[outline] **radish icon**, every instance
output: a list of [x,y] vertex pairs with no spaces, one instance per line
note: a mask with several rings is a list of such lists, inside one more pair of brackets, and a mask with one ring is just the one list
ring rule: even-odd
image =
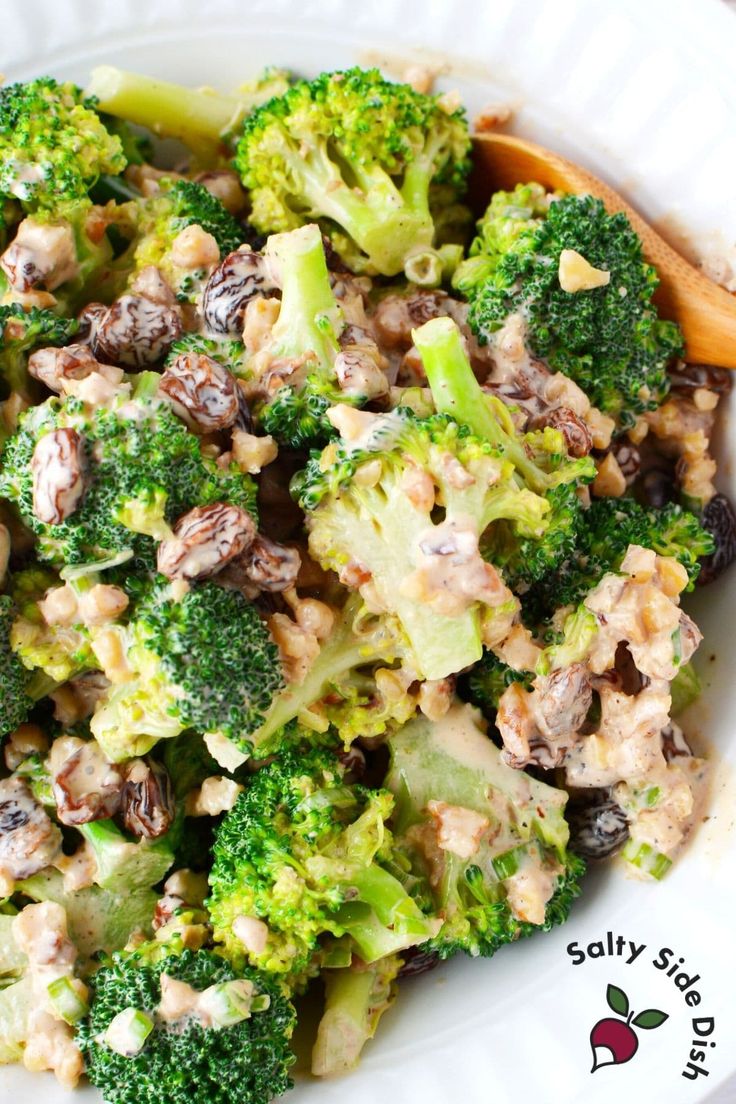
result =
[[635,1016],[629,1012],[629,1003],[627,995],[619,988],[609,983],[606,995],[607,1002],[612,1011],[625,1020],[608,1017],[601,1019],[594,1026],[589,1036],[594,1060],[591,1073],[606,1065],[623,1064],[631,1060],[638,1049],[639,1041],[634,1028],[651,1029],[658,1027],[668,1019],[668,1014],[656,1009],[647,1009]]

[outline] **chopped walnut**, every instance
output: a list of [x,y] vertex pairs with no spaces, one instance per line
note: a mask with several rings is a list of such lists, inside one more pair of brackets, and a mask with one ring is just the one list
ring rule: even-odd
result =
[[319,642],[315,634],[303,628],[285,614],[275,612],[268,620],[269,630],[279,650],[285,677],[287,682],[297,684],[302,682],[307,672],[319,654],[320,648]]
[[234,558],[240,555],[250,547],[255,537],[255,524],[247,512],[238,507],[222,503],[215,503],[208,506],[194,508],[178,520],[174,528],[174,536],[159,543],[157,559],[158,570],[169,578],[197,579],[213,575]]
[[437,837],[437,845],[441,850],[448,851],[462,859],[468,860],[477,852],[481,839],[490,826],[488,818],[471,809],[431,799],[427,804],[427,809],[433,819]]
[[230,779],[220,776],[213,776],[204,780],[201,787],[188,795],[185,807],[187,815],[192,817],[217,816],[233,808],[239,795],[244,790],[243,786]]
[[184,269],[205,269],[218,265],[220,258],[220,251],[216,240],[213,235],[207,232],[199,225],[193,224],[184,228],[171,243],[170,258],[173,264]]
[[31,462],[31,469],[33,477],[33,512],[38,519],[47,524],[58,525],[74,513],[86,490],[84,445],[82,437],[73,428],[63,428],[50,431],[41,437],[36,444]]
[[226,169],[212,170],[199,173],[195,179],[217,198],[230,213],[236,216],[241,215],[247,207],[247,198],[236,173]]
[[131,290],[135,295],[140,296],[162,306],[173,308],[177,307],[177,300],[172,288],[159,268],[154,265],[147,265],[140,270],[131,286]]
[[78,271],[76,247],[73,230],[69,223],[40,223],[30,217],[20,222],[13,241],[0,258],[0,265],[14,290],[26,293],[40,284],[49,292],[75,276]]
[[419,691],[418,702],[420,710],[430,721],[437,721],[448,712],[452,701],[454,686],[454,678],[444,678],[437,680],[429,680],[422,682]]
[[79,615],[86,626],[91,627],[99,627],[117,619],[127,608],[129,600],[125,592],[119,587],[107,584],[95,584],[88,590],[81,593],[78,598]]
[[48,590],[43,599],[38,602],[38,610],[48,626],[69,626],[78,620],[78,609],[77,596],[73,588],[68,583],[61,586],[53,587]]
[[593,494],[599,497],[621,497],[625,492],[627,485],[626,479],[613,452],[609,452],[597,465],[597,473],[592,485]]
[[28,370],[30,375],[40,381],[50,390],[58,394],[63,391],[63,381],[70,379],[81,380],[100,368],[99,363],[92,354],[88,346],[83,344],[73,344],[62,348],[50,347],[39,349],[32,353],[28,360]]
[[265,467],[276,459],[278,455],[278,446],[271,436],[258,436],[237,428],[232,434],[232,457],[243,472],[256,475]]

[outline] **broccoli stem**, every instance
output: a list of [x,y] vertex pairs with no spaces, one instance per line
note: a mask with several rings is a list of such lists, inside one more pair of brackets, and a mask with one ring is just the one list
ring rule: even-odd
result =
[[351,935],[365,963],[375,962],[391,954],[426,941],[432,936],[432,923],[420,910],[398,880],[374,862],[369,867],[353,870],[343,882],[345,888],[357,893],[357,898],[344,904],[337,912],[338,923]]
[[365,1043],[374,1036],[381,1016],[393,1001],[392,980],[400,964],[396,962],[380,963],[361,969],[347,968],[326,970],[323,974],[326,992],[324,1013],[319,1025],[317,1036],[312,1053],[312,1074],[316,1076],[329,1076],[346,1072],[356,1067]]
[[277,355],[301,355],[310,351],[317,356],[321,368],[330,370],[338,349],[337,336],[341,327],[342,317],[331,289],[321,233],[317,224],[309,224],[296,230],[270,236],[264,251],[276,268],[282,291],[281,308],[271,336],[273,348]]
[[150,842],[143,840],[136,842],[129,841],[111,820],[99,820],[77,826],[78,830],[90,846],[97,864],[95,883],[104,889],[119,893],[125,893],[151,887],[161,880],[173,863],[174,855],[166,838]]
[[[337,629],[323,645],[317,658],[300,683],[287,686],[276,698],[263,724],[249,739],[257,753],[262,755],[272,737],[278,734],[291,721],[317,702],[346,675],[362,663],[367,663],[376,658],[366,640],[354,634],[353,623],[363,602],[358,596],[348,599]],[[385,662],[391,662],[389,648],[380,658]]]
[[157,135],[178,138],[188,143],[192,141],[216,144],[232,131],[253,106],[251,96],[224,95],[208,89],[197,90],[104,65],[93,68],[85,95],[96,98],[100,110],[138,125],[146,127]]
[[470,428],[475,435],[501,448],[534,491],[544,490],[546,482],[542,473],[527,455],[520,441],[516,438],[508,412],[501,402],[483,392],[474,375],[463,345],[461,334],[455,322],[446,316],[431,320],[412,332],[413,341],[420,354],[437,409]]

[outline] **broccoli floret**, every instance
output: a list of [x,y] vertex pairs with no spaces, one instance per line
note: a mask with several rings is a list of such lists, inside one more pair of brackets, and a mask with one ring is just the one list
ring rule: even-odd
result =
[[402,964],[400,956],[391,955],[367,967],[362,963],[357,967],[325,970],[322,974],[325,986],[325,1007],[318,1029],[312,1053],[311,1074],[322,1077],[342,1074],[357,1067],[364,1045],[375,1035],[380,1018],[393,1002],[396,992],[395,979]]
[[[469,166],[469,136],[463,111],[445,112],[435,96],[422,95],[407,85],[387,82],[377,70],[354,69],[323,74],[311,82],[299,81],[284,95],[273,99],[248,116],[237,149],[236,164],[251,195],[253,226],[265,233],[287,231],[309,221],[318,221],[338,252],[353,270],[392,276],[434,253],[435,228],[431,209],[433,185],[446,185],[455,197],[463,193]],[[443,267],[437,260],[437,283]]]
[[208,269],[194,270],[177,265],[171,257],[171,247],[178,234],[189,226],[196,225],[214,237],[223,256],[237,249],[243,241],[243,230],[219,200],[201,184],[187,180],[164,180],[160,182],[159,191],[156,195],[121,205],[115,210],[115,223],[122,233],[132,237],[131,244],[111,267],[112,294],[120,294],[144,267],[154,265],[160,270],[180,301],[194,302],[209,274]]
[[629,545],[636,544],[655,551],[658,555],[675,557],[686,569],[690,580],[688,589],[692,589],[700,568],[700,558],[709,554],[713,547],[712,538],[701,526],[697,518],[672,502],[661,508],[642,506],[630,498],[604,498],[594,500],[589,508],[581,512],[574,551],[561,562],[557,569],[535,583],[523,599],[525,615],[530,622],[535,623],[549,619],[556,608],[577,604],[588,590],[597,585],[607,572],[618,570]]
[[526,688],[530,687],[534,674],[527,671],[519,671],[510,667],[490,651],[485,651],[481,659],[464,680],[463,695],[474,705],[479,708],[486,718],[491,719],[495,716],[501,696],[512,682],[521,682]]
[[157,135],[181,139],[193,149],[202,153],[229,140],[244,119],[255,107],[288,90],[289,77],[286,71],[273,68],[265,70],[261,76],[242,85],[231,94],[222,94],[209,89],[193,89],[122,70],[112,66],[94,67],[86,94],[94,99],[102,111],[147,128]]
[[459,264],[453,275],[452,286],[467,298],[471,299],[495,273],[504,255],[511,250],[521,253],[532,247],[535,233],[547,213],[550,196],[540,184],[520,184],[511,192],[495,192],[484,214],[477,224],[477,234],[470,246],[467,259]]
[[[396,619],[387,614],[374,615],[369,612],[359,595],[351,595],[347,600],[327,640],[323,642],[320,652],[300,682],[288,684],[276,697],[261,727],[249,736],[247,741],[253,754],[259,758],[278,750],[284,741],[290,740],[290,723],[297,719],[303,726],[319,733],[334,725],[346,747],[358,737],[374,737],[383,735],[393,726],[404,723],[415,711],[415,700],[407,693],[396,693],[401,679],[391,683],[392,694],[384,695],[376,679],[376,671],[383,669],[396,669],[405,664],[413,673],[415,664],[410,644]],[[411,676],[403,681],[408,685],[412,680]]]
[[20,200],[26,211],[46,211],[61,215],[66,205],[88,204],[88,191],[102,173],[118,174],[126,167],[120,139],[108,133],[95,111],[94,101],[85,97],[79,88],[70,83],[58,83],[50,78],[40,78],[31,82],[6,85],[0,89],[0,191],[5,195]]
[[[582,862],[566,851],[569,833],[564,814],[567,794],[504,764],[499,750],[478,727],[473,707],[455,704],[439,724],[418,717],[390,738],[391,764],[386,784],[396,797],[394,825],[396,849],[408,863],[407,884],[423,908],[442,917],[442,928],[426,947],[446,958],[457,952],[489,956],[504,944],[564,921],[579,890],[578,881],[584,870]],[[445,831],[452,834],[454,848],[444,848],[436,842]]]
[[[302,365],[289,376],[288,383],[280,387],[263,402],[255,404],[254,411],[264,430],[288,446],[297,448],[327,440],[335,434],[326,416],[331,405],[347,401],[360,402],[359,398],[350,401],[341,391],[334,371],[334,362],[339,350],[338,338],[343,327],[342,312],[332,292],[319,228],[314,223],[287,233],[271,235],[263,252],[278,275],[282,293],[279,315],[266,344],[257,354],[259,376],[267,372],[269,364],[292,360]],[[246,376],[252,371],[246,363]]]
[[245,348],[241,340],[221,335],[205,335],[198,333],[191,332],[184,334],[170,345],[164,367],[168,367],[178,356],[188,354],[206,355],[219,363],[235,376],[242,375],[244,371],[244,362]]
[[248,948],[247,957],[253,966],[289,976],[294,982],[308,973],[319,951],[319,938],[330,933],[338,938],[350,934],[358,954],[367,964],[427,939],[432,926],[384,864],[391,858],[391,837],[385,825],[394,801],[386,790],[372,790],[345,782],[346,769],[328,748],[287,749],[277,760],[260,769],[216,832],[209,903],[216,939],[237,965],[247,955],[243,943],[237,936],[237,917],[255,917],[266,922],[268,932],[263,950]]
[[[608,215],[602,202],[591,196],[565,196],[550,202],[544,218],[543,204],[534,186],[526,186],[491,207],[481,223],[481,233],[471,251],[476,255],[455,275],[456,284],[467,289],[471,303],[469,321],[480,342],[486,342],[511,313],[521,312],[528,323],[527,338],[531,351],[580,385],[598,408],[615,418],[621,428],[629,427],[638,415],[659,406],[669,389],[668,365],[683,349],[681,332],[675,323],[660,320],[652,300],[658,281],[654,268],[643,261],[641,242],[623,213]],[[560,286],[559,263],[562,250],[574,250],[596,268],[611,274],[606,286],[570,293]],[[519,193],[520,204],[515,210],[514,198]]]
[[10,733],[26,720],[34,703],[28,691],[29,674],[27,670],[11,645],[11,633],[16,614],[13,600],[8,596],[3,594],[0,598],[0,738]]
[[189,726],[203,733],[218,732],[236,741],[258,728],[283,680],[278,651],[254,606],[238,591],[225,589],[210,581],[195,584],[179,600],[173,596],[167,580],[159,577],[137,604],[131,623],[119,630],[121,646],[136,677],[112,689],[99,705],[91,721],[91,730],[109,756],[115,760],[146,753],[158,739],[173,738]]
[[[456,533],[462,529],[466,559],[462,563],[463,575],[474,560],[469,542],[493,541],[494,524],[505,519],[504,540],[511,532],[523,540],[542,541],[552,518],[556,523],[545,559],[559,553],[559,532],[565,526],[550,509],[564,512],[564,504],[542,495],[570,481],[593,478],[592,461],[567,459],[560,434],[554,430],[518,437],[504,404],[484,395],[475,381],[456,325],[450,319],[436,319],[414,332],[440,415],[418,420],[405,410],[374,418],[357,445],[353,442],[330,444],[322,454],[313,456],[294,487],[306,512],[312,555],[324,566],[342,573],[353,561],[387,608],[396,614],[411,645],[421,678],[442,678],[480,659],[483,622],[498,608],[469,596],[464,609],[446,613],[423,600],[413,584],[422,585],[420,552],[440,570],[440,557],[451,557]],[[415,504],[405,489],[414,472],[431,481],[435,500]],[[477,570],[478,589],[482,591],[482,577]],[[443,510],[434,512],[435,501]]]
[[[153,373],[140,375],[132,399],[129,386],[124,384],[111,404],[89,412],[77,397],[53,398],[25,413],[15,434],[5,445],[0,476],[0,496],[16,504],[24,521],[38,538],[38,556],[57,565],[102,564],[116,558],[118,563],[130,557],[148,569],[154,565],[155,536],[162,537],[161,523],[170,523],[195,506],[227,501],[255,514],[255,489],[253,481],[234,466],[224,470],[202,454],[200,442],[162,401],[150,394],[160,377]],[[87,459],[87,490],[78,508],[61,524],[48,524],[37,518],[33,510],[33,481],[30,463],[38,440],[49,431],[64,427],[75,428],[83,437]]]
[[31,401],[38,398],[37,385],[29,376],[27,370],[28,356],[37,348],[66,345],[71,341],[78,328],[77,319],[60,317],[48,310],[34,307],[27,311],[16,305],[0,306],[0,369],[5,385],[5,395],[14,392]]
[[579,531],[583,521],[584,510],[578,492],[578,485],[574,483],[565,483],[547,490],[545,497],[550,507],[547,526],[542,536],[533,538],[517,536],[506,522],[501,522],[488,534],[483,543],[483,556],[502,570],[504,577],[512,589],[522,591],[529,585],[547,576],[574,555],[578,547]]
[[[416,659],[418,675],[430,679],[442,678],[480,659],[483,618],[494,614],[494,607],[470,596],[465,609],[447,614],[414,596],[411,584],[415,578],[420,585],[418,552],[424,547],[430,557],[436,544],[453,543],[456,531],[469,532],[468,547],[498,518],[510,519],[522,534],[543,533],[548,508],[544,499],[513,481],[513,467],[494,446],[471,435],[468,430],[442,414],[420,421],[404,411],[376,417],[373,435],[360,450],[343,443],[330,445],[321,456],[313,455],[298,485],[299,502],[306,511],[311,555],[325,567],[341,572],[352,562],[358,563],[385,607],[397,615]],[[434,521],[429,502],[415,505],[405,492],[403,479],[417,469],[431,477],[445,511],[442,521]],[[369,464],[370,480],[362,475]]]
[[[116,955],[104,962],[91,980],[92,1002],[90,1017],[81,1023],[77,1039],[86,1059],[87,1073],[108,1104],[176,1104],[266,1104],[291,1086],[288,1070],[294,1059],[288,1045],[296,1021],[293,1007],[273,983],[253,969],[236,972],[222,957],[205,950],[160,954],[145,947],[137,953]],[[156,1013],[162,1002],[164,976],[186,984],[197,992],[203,1013],[168,1021]],[[134,1020],[126,1035],[130,1048],[120,1045],[121,1033],[107,1030],[126,1015]]]

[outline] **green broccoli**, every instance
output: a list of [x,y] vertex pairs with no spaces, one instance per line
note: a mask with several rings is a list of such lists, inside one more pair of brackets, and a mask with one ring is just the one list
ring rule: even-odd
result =
[[[286,749],[277,760],[260,769],[216,832],[209,906],[216,939],[237,965],[246,959],[261,969],[288,976],[296,985],[313,971],[322,936],[350,936],[360,958],[369,963],[428,939],[433,926],[385,867],[391,856],[391,837],[385,824],[394,802],[386,790],[372,790],[345,782],[346,767],[327,748]],[[264,946],[246,945],[238,938],[238,918],[254,918],[266,923]]]
[[160,136],[179,138],[196,151],[206,151],[230,139],[245,117],[255,108],[289,89],[289,76],[284,70],[266,69],[259,77],[228,94],[217,93],[211,89],[193,89],[157,79],[125,71],[113,66],[104,65],[93,68],[86,93],[104,112],[144,127]]
[[[277,986],[255,970],[245,969],[236,973],[224,959],[207,950],[177,950],[152,944],[132,953],[116,954],[105,961],[91,980],[92,1002],[89,1018],[81,1023],[77,1038],[85,1057],[88,1076],[109,1104],[230,1104],[234,1099],[245,1104],[266,1104],[292,1086],[287,1071],[294,1060],[288,1044],[295,1025],[295,1011]],[[165,1006],[166,978],[190,986],[195,1007],[190,1015],[169,1019],[161,1014]]]
[[498,658],[490,651],[485,651],[481,659],[473,668],[464,680],[463,695],[482,712],[487,719],[493,719],[497,711],[500,697],[512,682],[520,682],[528,689],[534,676],[532,672],[515,670]]
[[[303,359],[303,366],[290,375],[286,384],[280,387],[264,401],[255,405],[255,414],[266,432],[273,435],[282,443],[296,448],[329,439],[335,431],[325,416],[331,405],[349,400],[340,390],[333,367],[339,348],[338,338],[343,327],[342,312],[331,290],[321,235],[315,223],[287,233],[271,235],[263,252],[277,271],[282,290],[281,307],[265,348],[258,353],[259,375],[273,362]],[[246,361],[246,376],[250,370]]]
[[176,339],[170,346],[164,365],[165,368],[169,367],[178,356],[190,354],[207,356],[219,363],[235,376],[244,375],[244,364],[245,348],[242,340],[222,335],[205,335],[195,332],[189,332]]
[[532,624],[549,619],[557,608],[577,604],[591,588],[595,586],[607,572],[618,570],[629,545],[636,544],[655,551],[658,555],[674,557],[687,569],[692,590],[700,568],[700,558],[709,554],[713,547],[712,538],[700,525],[697,518],[672,502],[663,507],[644,507],[631,498],[603,498],[594,500],[589,508],[581,512],[575,545],[556,569],[534,583],[523,599],[524,614]]
[[442,928],[426,947],[445,958],[459,951],[472,955],[490,956],[502,945],[564,921],[579,890],[578,881],[584,870],[582,862],[567,851],[569,831],[563,814],[568,795],[504,764],[499,750],[479,728],[473,707],[455,704],[438,724],[419,716],[390,738],[391,766],[385,783],[396,797],[394,820],[395,848],[409,866],[404,880],[424,909],[442,917]]
[[402,963],[399,955],[391,955],[367,966],[361,962],[346,968],[325,970],[322,975],[325,985],[325,1007],[318,1029],[312,1053],[311,1074],[323,1077],[347,1072],[357,1067],[365,1043],[375,1035],[380,1018],[393,1002],[396,990],[394,982]]
[[[319,733],[334,725],[346,747],[358,737],[382,736],[393,726],[404,723],[415,711],[416,703],[408,692],[408,685],[412,680],[415,663],[410,645],[396,619],[387,614],[374,615],[369,612],[358,594],[348,597],[327,640],[323,642],[320,652],[300,682],[287,684],[275,697],[262,725],[245,738],[251,753],[261,759],[290,740],[292,722],[297,720],[305,727]],[[398,677],[391,682],[391,694],[383,694],[376,675],[381,669]],[[407,690],[400,692],[402,665],[406,666],[412,674],[403,680]]]
[[[255,488],[252,480],[233,465],[225,470],[203,455],[199,439],[189,431],[164,402],[154,396],[159,377],[153,373],[138,375],[132,396],[129,385],[123,385],[109,406],[99,406],[90,413],[78,397],[52,398],[28,411],[21,420],[18,430],[5,446],[0,475],[0,496],[16,504],[23,520],[38,538],[38,556],[57,565],[118,564],[129,558],[150,569],[154,563],[155,537],[162,538],[168,524],[195,506],[221,502],[233,503],[255,515]],[[31,461],[37,442],[46,432],[63,427],[73,427],[82,436],[88,460],[88,486],[82,502],[68,518],[57,525],[43,522],[34,513]]]
[[222,257],[237,249],[243,241],[243,230],[225,207],[201,184],[188,180],[162,179],[157,194],[119,205],[115,210],[115,224],[122,234],[133,238],[130,245],[111,265],[107,284],[103,285],[102,298],[110,298],[122,293],[143,268],[152,265],[159,269],[181,302],[195,302],[209,274],[208,269],[194,270],[176,265],[171,255],[171,247],[177,236],[187,227],[197,225],[215,238]]
[[113,761],[147,752],[158,739],[171,739],[190,726],[202,733],[220,733],[237,742],[259,727],[283,678],[278,652],[254,606],[238,591],[225,589],[210,581],[194,584],[181,599],[174,598],[167,580],[159,577],[138,601],[130,624],[119,629],[120,642],[135,677],[110,689],[93,716],[90,729]]
[[[330,445],[322,455],[313,455],[298,484],[299,502],[306,511],[311,555],[323,566],[343,573],[350,563],[358,563],[361,576],[369,579],[381,603],[398,617],[416,660],[420,678],[440,679],[480,659],[483,619],[494,615],[495,607],[470,595],[461,610],[445,613],[413,594],[412,581],[421,582],[421,554],[429,559],[449,556],[460,538],[469,558],[462,561],[463,575],[476,555],[479,536],[498,518],[510,519],[524,536],[543,533],[548,509],[546,500],[514,482],[512,466],[492,444],[474,437],[445,414],[419,420],[404,411],[376,417],[373,435],[360,450],[343,443]],[[428,474],[435,486],[445,512],[441,522],[431,516],[434,502],[415,504],[405,492],[404,478],[414,470]]]
[[[106,233],[100,235],[89,192],[101,175],[118,175],[125,169],[126,160],[119,137],[108,132],[95,110],[94,102],[84,97],[80,89],[69,83],[58,83],[50,78],[41,78],[32,82],[11,84],[0,89],[0,193],[18,200],[23,211],[34,223],[56,228],[69,227],[73,236],[75,253],[73,270],[49,286],[57,301],[53,309],[61,315],[74,313],[92,297],[91,287],[112,261],[112,248]],[[12,303],[17,295],[3,277],[4,303]]]
[[27,670],[13,648],[11,642],[12,629],[15,618],[15,608],[12,598],[7,595],[1,595],[0,603],[0,738],[14,731],[21,723],[25,722],[34,703],[29,693],[29,676]]
[[[593,466],[590,460],[568,460],[558,431],[518,436],[504,404],[484,395],[474,379],[456,325],[450,319],[435,319],[414,333],[440,414],[417,420],[407,410],[374,417],[359,443],[336,443],[312,458],[293,488],[307,514],[311,553],[324,566],[343,573],[354,562],[386,608],[396,614],[413,650],[420,678],[439,679],[477,661],[481,655],[484,618],[493,617],[496,607],[469,594],[465,609],[442,612],[414,590],[423,582],[424,556],[439,570],[460,547],[453,549],[461,529],[464,551],[460,576],[465,578],[479,546],[492,539],[496,524],[503,519],[520,540],[543,540],[551,520],[555,522],[548,558],[559,548],[559,524],[550,508],[557,500],[542,496],[562,484],[592,477]],[[432,487],[431,499],[415,504],[405,490],[416,472]],[[483,590],[482,568],[477,570],[475,590]]]
[[5,397],[10,393],[16,393],[31,401],[38,398],[38,385],[28,376],[27,365],[29,355],[37,348],[66,345],[71,341],[78,328],[78,322],[72,318],[63,318],[46,309],[32,308],[27,311],[16,305],[0,306],[0,370],[5,386]]
[[125,161],[119,137],[109,134],[96,113],[94,101],[84,96],[79,88],[70,83],[59,83],[50,78],[40,78],[30,82],[5,85],[0,90],[0,193],[18,199],[26,212],[46,212],[62,216],[65,208],[88,203],[88,190],[102,173],[115,174],[124,171]]
[[[455,272],[454,283],[470,297],[469,323],[480,341],[486,343],[511,313],[521,312],[526,320],[528,345],[534,354],[545,359],[552,369],[570,377],[584,389],[594,405],[615,418],[621,428],[630,426],[638,415],[661,404],[669,388],[668,365],[682,350],[682,336],[676,324],[660,320],[652,301],[658,282],[655,270],[643,260],[641,242],[623,213],[608,215],[602,202],[590,196],[566,196],[545,202],[538,185],[519,185],[514,192],[496,195],[479,225],[479,235],[471,248],[471,257]],[[593,266],[610,274],[607,285],[571,294],[560,286],[559,263],[562,250],[574,250]]]
[[454,197],[463,193],[469,166],[469,136],[463,111],[445,112],[436,98],[416,92],[409,85],[387,82],[377,70],[354,69],[323,74],[311,82],[299,81],[289,91],[255,110],[247,119],[237,148],[236,165],[252,198],[251,224],[264,233],[288,231],[306,222],[317,220],[351,270],[392,276],[435,259],[436,283],[440,281],[442,264],[433,248],[436,234],[432,211],[433,187],[444,184]]
[[521,252],[531,248],[537,230],[547,213],[551,197],[540,184],[533,183],[517,185],[512,192],[501,191],[494,193],[484,214],[477,224],[477,235],[473,240],[468,251],[468,257],[459,264],[452,277],[452,286],[466,298],[471,300],[495,274],[503,257],[510,251]]

